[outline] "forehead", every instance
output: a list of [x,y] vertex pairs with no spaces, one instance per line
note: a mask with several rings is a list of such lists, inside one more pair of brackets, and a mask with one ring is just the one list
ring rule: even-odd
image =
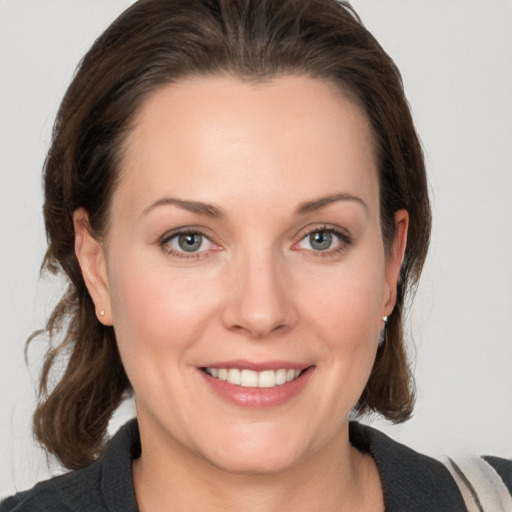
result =
[[288,201],[303,201],[309,196],[318,196],[336,192],[354,193],[378,196],[377,176],[370,124],[365,113],[338,88],[326,81],[300,76],[286,76],[259,83],[250,83],[228,76],[188,78],[161,88],[146,100],[137,117],[126,143],[121,166],[120,192],[131,192],[132,206],[141,207],[156,196],[166,194],[209,202],[228,201],[234,197],[250,199],[256,194],[260,199],[282,194],[283,206]]

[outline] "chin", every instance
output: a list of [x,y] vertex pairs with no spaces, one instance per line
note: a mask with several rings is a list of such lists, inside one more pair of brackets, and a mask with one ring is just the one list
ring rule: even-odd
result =
[[289,430],[266,428],[261,429],[251,428],[251,432],[244,432],[232,433],[223,439],[212,440],[200,455],[204,459],[217,468],[230,473],[244,475],[253,475],[274,474],[284,472],[293,468],[306,458],[310,448],[310,443],[296,432],[291,436]]
[[261,449],[255,452],[245,450],[238,453],[225,453],[220,456],[209,459],[209,462],[216,468],[228,473],[247,476],[264,475],[271,475],[286,472],[299,464],[301,458],[295,454],[285,453],[277,451],[263,453]]

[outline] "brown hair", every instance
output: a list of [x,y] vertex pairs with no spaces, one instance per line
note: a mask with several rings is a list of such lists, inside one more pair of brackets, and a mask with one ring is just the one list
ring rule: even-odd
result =
[[[261,81],[285,74],[303,74],[335,83],[363,108],[372,123],[380,179],[381,223],[385,247],[390,248],[394,230],[393,214],[404,207],[410,214],[408,243],[399,281],[397,303],[389,321],[386,344],[378,351],[373,370],[356,408],[358,412],[373,410],[394,421],[404,421],[412,413],[414,390],[403,344],[402,319],[405,295],[415,289],[426,255],[430,232],[430,210],[422,151],[412,121],[398,69],[346,2],[329,0],[140,0],[130,7],[99,37],[82,61],[60,107],[44,169],[45,202],[44,212],[49,248],[42,266],[53,272],[63,271],[69,280],[68,290],[50,317],[46,328],[52,342],[44,363],[40,384],[40,401],[34,416],[34,436],[68,468],[84,467],[98,456],[104,445],[109,418],[121,402],[132,390],[119,356],[114,329],[98,322],[74,252],[73,212],[81,206],[88,211],[92,233],[101,238],[107,231],[110,200],[115,186],[124,141],[144,100],[159,87],[186,76],[228,73],[245,80]],[[55,386],[50,385],[56,363],[66,356],[66,368]]]

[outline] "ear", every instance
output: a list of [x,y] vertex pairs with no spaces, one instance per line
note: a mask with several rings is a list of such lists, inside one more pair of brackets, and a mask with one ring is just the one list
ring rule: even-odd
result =
[[392,312],[396,302],[397,296],[397,287],[400,271],[404,256],[407,243],[407,236],[409,220],[409,216],[407,211],[403,209],[397,211],[394,216],[394,237],[391,249],[387,255],[385,265],[386,295],[384,299],[384,310],[383,315],[389,316]]
[[95,305],[97,318],[103,325],[112,325],[112,320],[109,289],[106,268],[106,263],[104,246],[98,239],[94,237],[91,231],[88,214],[85,209],[81,208],[75,211],[73,215],[75,238],[75,253],[79,263],[89,293]]

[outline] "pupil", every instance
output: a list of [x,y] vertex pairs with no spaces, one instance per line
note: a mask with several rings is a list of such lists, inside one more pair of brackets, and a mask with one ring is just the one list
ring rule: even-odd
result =
[[324,250],[328,249],[331,245],[332,241],[332,234],[326,231],[320,231],[310,235],[310,243],[312,248],[316,250]]
[[184,251],[188,252],[192,252],[196,251],[201,247],[202,241],[202,236],[196,233],[196,234],[190,233],[192,234],[186,234],[180,235],[178,241],[180,248]]

